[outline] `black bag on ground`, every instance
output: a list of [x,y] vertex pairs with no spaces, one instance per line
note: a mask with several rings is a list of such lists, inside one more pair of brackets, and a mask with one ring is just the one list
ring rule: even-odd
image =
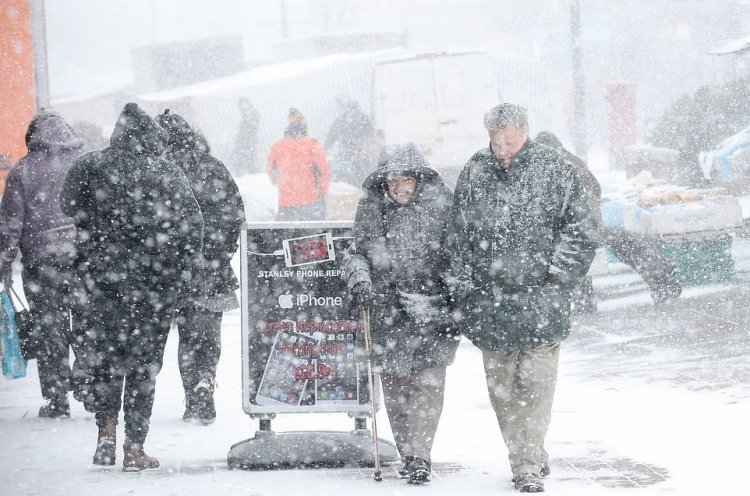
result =
[[15,311],[15,323],[19,340],[22,355],[27,360],[31,360],[36,358],[39,351],[42,347],[42,338],[38,329],[35,324],[33,317],[28,309],[26,309],[21,300],[13,288],[11,286],[10,291],[16,299],[11,298]]

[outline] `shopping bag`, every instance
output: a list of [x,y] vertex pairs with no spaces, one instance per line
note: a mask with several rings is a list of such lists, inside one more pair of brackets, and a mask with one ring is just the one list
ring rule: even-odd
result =
[[11,301],[7,293],[4,291],[0,293],[0,341],[2,345],[2,367],[3,375],[8,379],[16,379],[25,377],[26,373],[27,362],[22,355],[15,322],[15,312]]
[[[35,359],[43,346],[43,338],[39,329],[36,325],[31,313],[24,305],[19,296],[11,285],[10,289],[11,293],[9,296],[15,312],[15,325],[23,357],[27,360]],[[16,304],[14,303],[13,296],[15,296]]]

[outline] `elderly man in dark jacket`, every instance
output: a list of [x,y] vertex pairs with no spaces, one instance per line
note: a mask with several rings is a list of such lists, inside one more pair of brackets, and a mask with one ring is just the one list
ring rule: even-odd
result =
[[20,249],[22,257],[24,290],[39,333],[36,355],[42,395],[48,403],[40,408],[39,417],[64,418],[71,416],[67,394],[71,386],[71,369],[69,363],[69,349],[72,344],[77,359],[81,352],[75,337],[77,333],[71,327],[71,312],[74,327],[80,324],[75,300],[76,278],[73,273],[73,262],[75,227],[71,218],[62,213],[59,202],[59,194],[64,178],[74,162],[82,153],[83,141],[70,125],[59,115],[51,111],[42,111],[32,118],[26,134],[27,155],[21,158],[9,174],[0,210],[0,273],[7,285],[10,281],[11,265]]
[[374,358],[380,370],[386,407],[398,449],[405,466],[402,474],[413,484],[430,481],[430,452],[442,409],[446,368],[453,361],[458,342],[451,334],[449,326],[448,292],[444,280],[447,265],[443,249],[452,194],[439,174],[429,166],[420,149],[414,143],[386,146],[381,154],[378,168],[365,179],[354,223],[354,241],[345,263],[345,273],[352,296],[360,305],[373,307],[374,316],[372,334]]
[[181,116],[166,111],[155,119],[168,132],[168,160],[180,166],[186,176],[201,210],[204,224],[203,259],[201,270],[201,292],[195,297],[181,301],[177,322],[179,335],[178,361],[185,393],[186,407],[183,417],[185,421],[197,420],[204,424],[214,422],[216,414],[213,396],[217,366],[221,350],[221,325],[223,312],[237,308],[239,304],[234,291],[240,286],[229,262],[236,250],[241,226],[245,219],[243,202],[236,183],[222,162],[211,156],[208,144],[202,136],[191,128]]
[[92,364],[94,377],[94,396],[99,437],[93,463],[99,465],[112,465],[115,461],[115,432],[120,407],[124,410],[125,434],[123,471],[137,471],[158,467],[158,460],[145,454],[143,447],[148,431],[155,390],[155,380],[162,364],[164,347],[177,302],[195,290],[194,272],[202,249],[203,225],[200,210],[184,174],[179,168],[161,157],[166,140],[165,132],[133,102],[123,108],[110,140],[110,146],[99,152],[89,153],[78,160],[68,174],[61,193],[62,210],[74,218],[77,227],[78,269],[85,278],[89,303],[87,327],[97,352],[96,363]]
[[570,334],[570,293],[580,282],[589,268],[598,241],[594,219],[578,176],[569,162],[558,152],[529,139],[526,110],[513,104],[500,104],[485,115],[485,125],[489,132],[490,146],[474,154],[459,176],[450,217],[449,250],[453,259],[454,295],[459,305],[456,313],[462,333],[482,350],[490,398],[507,446],[515,485],[521,492],[541,492],[544,488],[540,477],[549,473],[543,442],[550,422],[560,344]]

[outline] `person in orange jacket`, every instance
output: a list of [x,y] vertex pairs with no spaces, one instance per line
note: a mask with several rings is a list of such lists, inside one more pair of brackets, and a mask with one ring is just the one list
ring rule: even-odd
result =
[[303,115],[296,109],[289,110],[289,123],[284,133],[284,137],[272,145],[267,161],[267,171],[272,181],[278,187],[278,211],[277,220],[325,220],[325,198],[329,185],[329,167],[321,143],[307,135],[307,125]]

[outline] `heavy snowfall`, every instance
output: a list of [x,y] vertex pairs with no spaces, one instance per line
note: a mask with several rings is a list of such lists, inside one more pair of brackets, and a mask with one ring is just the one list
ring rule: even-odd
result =
[[[528,110],[529,138],[542,142],[545,131],[556,135],[568,156],[580,160],[602,194],[590,205],[603,239],[587,272],[588,289],[573,303],[569,337],[562,341],[551,421],[545,442],[551,473],[543,479],[545,493],[564,495],[693,495],[742,493],[750,403],[750,141],[750,0],[723,0],[715,2],[626,0],[613,8],[592,0],[450,1],[275,0],[271,2],[118,0],[114,2],[13,0],[0,7],[0,60],[0,77],[12,83],[0,103],[9,110],[0,116],[0,170],[3,180],[32,148],[24,137],[32,117],[42,108],[56,112],[80,135],[83,152],[102,150],[122,137],[120,113],[132,101],[166,131],[171,118],[186,120],[196,134],[188,138],[223,164],[237,187],[245,220],[237,249],[227,259],[241,286],[213,304],[225,305],[219,332],[221,354],[211,387],[215,415],[194,411],[183,387],[176,319],[171,323],[156,384],[145,449],[159,464],[123,471],[123,440],[130,437],[120,408],[114,466],[91,461],[103,438],[94,413],[70,392],[70,415],[45,415],[37,358],[27,360],[25,374],[0,378],[0,493],[11,495],[297,495],[306,493],[396,495],[420,491],[438,495],[518,494],[505,443],[488,395],[482,352],[469,338],[460,336],[455,361],[447,367],[444,404],[431,453],[431,481],[408,484],[399,474],[401,460],[383,464],[380,481],[370,458],[329,466],[239,467],[232,463],[235,444],[267,433],[353,432],[355,421],[335,395],[321,409],[285,398],[263,399],[252,370],[271,370],[271,356],[258,353],[258,342],[270,347],[271,326],[258,333],[258,323],[271,314],[277,326],[293,323],[317,347],[321,338],[311,330],[349,295],[308,292],[294,297],[275,283],[293,275],[341,281],[341,254],[299,267],[287,243],[262,253],[253,236],[289,228],[278,221],[292,219],[300,230],[321,225],[321,232],[349,228],[384,146],[414,142],[451,189],[471,156],[489,143],[482,116],[501,101],[519,104]],[[276,143],[300,131],[327,167],[314,179],[322,210],[319,224],[291,215],[278,177]],[[27,305],[23,256],[17,256],[3,276]],[[378,437],[390,446],[395,438],[376,377]],[[648,260],[650,254],[672,266],[669,285]],[[2,213],[0,252],[7,249],[10,215]],[[424,317],[432,303],[414,297],[408,309]],[[365,444],[372,447],[373,421],[367,408],[357,420],[366,419]],[[154,160],[178,160],[159,148]],[[388,316],[374,315],[376,323],[389,322]]]

